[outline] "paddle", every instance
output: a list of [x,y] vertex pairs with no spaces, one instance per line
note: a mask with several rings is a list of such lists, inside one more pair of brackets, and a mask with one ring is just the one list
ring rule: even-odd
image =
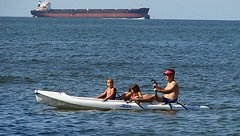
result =
[[144,110],[146,109],[142,108],[144,107],[139,104],[141,103],[138,103],[138,102],[134,100],[135,103]]
[[141,104],[139,103],[135,100],[132,99],[126,103],[129,103],[133,101],[142,109],[144,110],[146,109],[142,107],[144,106],[139,105]]
[[181,105],[184,109],[188,110],[188,108],[178,101],[176,103]]
[[[157,83],[156,80],[151,79],[153,80],[151,80],[153,84],[153,89],[157,87]],[[157,95],[157,91],[153,91],[155,92],[155,97]]]

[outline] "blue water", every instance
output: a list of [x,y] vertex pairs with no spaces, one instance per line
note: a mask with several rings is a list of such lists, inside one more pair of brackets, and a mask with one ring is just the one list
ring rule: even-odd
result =
[[[1,17],[0,22],[0,119],[0,135],[151,135],[172,135],[176,136],[189,135],[240,135],[240,74],[239,70],[240,62],[240,21],[207,21],[175,20],[139,20],[75,19],[45,18],[7,18]],[[138,83],[143,93],[153,93],[151,86],[151,79],[156,79],[162,87],[167,83],[163,78],[162,73],[165,68],[174,68],[176,72],[176,79],[180,86],[180,100],[184,103],[210,106],[213,110],[175,111],[124,111],[112,110],[108,111],[88,110],[72,111],[57,109],[36,103],[34,89],[42,89],[54,91],[63,91],[70,95],[94,97],[101,93],[106,88],[105,80],[108,76],[113,78],[119,93],[124,92],[131,83]]]

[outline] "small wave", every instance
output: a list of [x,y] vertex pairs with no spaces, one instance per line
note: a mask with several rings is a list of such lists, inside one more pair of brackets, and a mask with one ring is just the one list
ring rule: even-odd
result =
[[34,65],[35,64],[46,62],[41,60],[36,59],[32,59],[31,61]]
[[5,83],[12,82],[15,78],[16,77],[8,76],[0,76],[0,83]]
[[35,82],[32,78],[28,77],[23,77],[9,76],[0,76],[0,84],[9,83],[31,83]]

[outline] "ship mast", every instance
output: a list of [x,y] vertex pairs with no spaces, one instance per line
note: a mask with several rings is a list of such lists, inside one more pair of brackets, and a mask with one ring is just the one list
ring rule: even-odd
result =
[[141,0],[140,4],[140,8],[143,8],[144,6],[143,7],[144,3],[143,5],[143,0]]

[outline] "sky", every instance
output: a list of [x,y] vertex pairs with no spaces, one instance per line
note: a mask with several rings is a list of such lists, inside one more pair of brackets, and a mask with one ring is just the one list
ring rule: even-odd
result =
[[[151,8],[150,9],[149,13],[152,19],[179,19],[202,20],[240,20],[240,0],[48,0],[52,3],[52,8],[66,8],[70,9],[87,8],[96,8],[100,9],[107,8],[114,9],[121,8],[125,9],[145,7]],[[35,9],[39,0],[0,0],[0,16],[15,17],[31,17],[30,10]]]

